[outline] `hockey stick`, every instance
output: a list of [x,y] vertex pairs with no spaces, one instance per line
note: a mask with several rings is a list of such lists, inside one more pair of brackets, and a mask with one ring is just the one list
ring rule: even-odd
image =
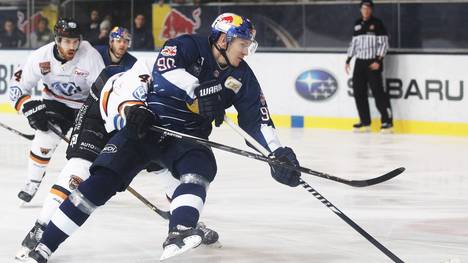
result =
[[[128,186],[126,190],[128,191],[143,203],[163,218],[167,220],[169,220],[170,214],[168,211],[165,211],[161,210],[154,205],[135,190],[130,186]],[[69,139],[56,128],[53,124],[49,122],[48,124],[48,128],[66,142],[69,143]]]
[[33,140],[35,136],[34,134],[25,134],[0,122],[0,126],[20,136],[29,140]]
[[[399,258],[358,225],[335,206],[322,195],[319,193],[306,182],[300,178],[300,183],[304,189],[305,189],[325,205],[348,224],[359,233],[363,236],[375,246],[382,252],[396,263],[404,263],[404,261]],[[235,124],[225,115],[224,120],[230,127],[244,138],[248,142],[252,145],[265,156],[269,156],[270,152],[256,141],[256,140]]]
[[164,135],[187,141],[187,142],[196,143],[215,148],[229,152],[258,160],[269,163],[269,164],[284,167],[308,174],[323,178],[341,183],[355,187],[363,187],[373,185],[384,182],[402,173],[406,168],[401,167],[378,177],[366,180],[349,180],[323,173],[299,166],[292,166],[279,160],[247,151],[225,145],[197,137],[181,133],[157,126],[153,126],[149,129],[163,134]]
[[131,193],[147,206],[162,217],[167,220],[169,220],[170,216],[170,212],[161,210],[155,206],[145,198],[141,195],[135,190],[131,187],[129,186],[128,185],[127,190]]

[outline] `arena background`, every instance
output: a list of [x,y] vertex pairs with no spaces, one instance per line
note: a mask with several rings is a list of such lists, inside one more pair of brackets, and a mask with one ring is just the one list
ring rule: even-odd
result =
[[[357,114],[352,96],[350,75],[346,75],[344,70],[345,52],[351,38],[353,20],[359,17],[358,1],[264,2],[233,2],[177,1],[172,2],[130,1],[88,1],[84,0],[50,1],[30,1],[9,1],[0,6],[0,22],[9,17],[17,20],[18,27],[25,32],[32,31],[40,15],[52,21],[59,16],[73,16],[85,25],[91,9],[96,9],[103,15],[111,15],[113,25],[123,25],[134,31],[132,17],[140,13],[145,15],[153,33],[155,45],[159,48],[166,39],[185,33],[208,33],[212,19],[220,13],[229,11],[242,14],[253,19],[258,30],[257,39],[260,45],[259,52],[247,60],[254,69],[263,89],[276,125],[282,127],[326,128],[350,130],[353,123],[357,121]],[[467,100],[465,94],[466,69],[468,65],[468,30],[463,29],[464,19],[468,13],[468,3],[461,1],[446,2],[436,1],[376,1],[375,14],[383,20],[389,30],[391,49],[385,60],[384,85],[390,92],[395,119],[395,132],[402,133],[450,135],[468,136]],[[16,66],[24,62],[31,49],[26,48],[10,50],[0,49],[0,111],[15,113],[8,101],[7,83]],[[375,106],[371,100],[373,130],[377,131],[380,124]],[[154,52],[131,51],[137,57],[155,56]],[[35,93],[40,95],[40,83]],[[309,77],[310,83],[303,82]]]

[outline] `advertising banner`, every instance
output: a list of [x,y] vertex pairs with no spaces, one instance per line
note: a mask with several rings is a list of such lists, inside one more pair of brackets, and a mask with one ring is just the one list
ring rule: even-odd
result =
[[[344,68],[346,54],[281,53],[258,53],[247,60],[257,76],[276,124],[280,127],[315,127],[341,129],[351,129],[352,124],[358,121],[356,108],[352,91],[352,76],[346,74]],[[389,92],[395,120],[395,131],[405,133],[441,134],[456,135],[468,135],[468,104],[464,87],[468,78],[464,71],[468,66],[468,57],[461,55],[387,55],[384,65],[384,86]],[[30,51],[13,51],[0,51],[0,101],[0,111],[12,111],[11,107],[7,105],[8,99],[7,85],[16,65],[24,62]],[[374,130],[378,126],[380,117],[370,93],[370,105]],[[150,57],[156,54],[152,52],[133,52],[136,57]],[[35,95],[39,94],[40,90],[35,90]]]

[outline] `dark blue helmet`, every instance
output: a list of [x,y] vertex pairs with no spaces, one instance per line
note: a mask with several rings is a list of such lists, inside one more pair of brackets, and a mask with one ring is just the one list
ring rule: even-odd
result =
[[228,42],[231,42],[233,38],[240,38],[249,40],[254,41],[256,32],[252,23],[249,19],[240,16],[232,13],[224,13],[217,17],[213,23],[210,37],[213,42],[217,40],[222,33],[226,33]]

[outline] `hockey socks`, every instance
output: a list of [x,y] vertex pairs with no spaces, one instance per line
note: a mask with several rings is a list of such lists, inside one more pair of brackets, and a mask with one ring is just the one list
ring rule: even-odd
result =
[[171,204],[171,216],[169,226],[169,234],[163,245],[163,251],[160,260],[164,260],[183,253],[200,245],[204,236],[204,232],[200,229],[196,227],[206,198],[206,188],[208,184],[199,175],[191,174],[181,175],[181,185],[175,190]]
[[70,199],[66,199],[62,204],[53,216],[47,227],[47,229],[42,236],[41,243],[45,245],[53,252],[57,249],[60,244],[62,243],[80,227],[86,220],[90,215],[81,211],[74,205]]
[[196,227],[201,211],[202,211],[206,196],[206,191],[204,186],[194,183],[183,183],[174,191],[173,199],[170,206],[171,210],[171,215],[169,227],[170,229],[174,229],[178,225],[182,225],[188,227]]

